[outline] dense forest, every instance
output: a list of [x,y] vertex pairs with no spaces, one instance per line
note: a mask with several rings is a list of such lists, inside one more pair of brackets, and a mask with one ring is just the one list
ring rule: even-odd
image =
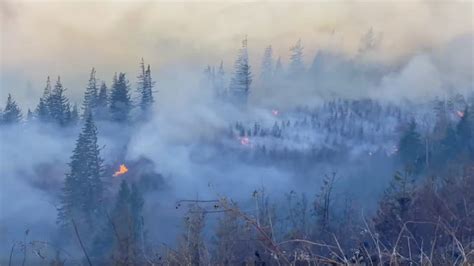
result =
[[[14,100],[15,90],[11,91],[1,112],[1,136],[3,175],[0,265],[457,265],[474,263],[474,91],[471,83],[467,88],[453,88],[431,98],[390,101],[374,95],[353,96],[319,88],[359,86],[362,79],[366,85],[383,83],[382,76],[393,69],[374,64],[358,64],[356,60],[323,51],[319,52],[310,66],[304,64],[304,48],[300,39],[291,47],[288,66],[284,66],[280,58],[274,58],[271,45],[264,49],[258,76],[250,65],[247,39],[243,39],[232,68],[226,68],[223,62],[205,67],[200,80],[194,85],[207,96],[206,103],[175,111],[191,118],[185,120],[178,114],[165,118],[160,113],[160,81],[152,78],[152,69],[143,59],[138,63],[137,74],[116,73],[109,84],[92,68],[88,82],[84,81],[83,100],[69,98],[64,79],[47,77],[45,84],[34,84],[44,90],[34,109],[23,108]],[[277,106],[289,92],[302,94],[311,101]],[[370,30],[362,40],[360,56],[377,42]],[[331,83],[329,76],[337,74],[345,83]],[[182,123],[192,125],[183,130]]]

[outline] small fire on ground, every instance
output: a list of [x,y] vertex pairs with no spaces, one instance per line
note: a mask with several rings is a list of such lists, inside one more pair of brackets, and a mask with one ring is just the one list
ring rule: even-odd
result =
[[241,137],[237,138],[239,139],[241,145],[246,146],[251,146],[251,143],[249,138],[247,137]]
[[115,177],[120,176],[128,172],[128,168],[124,165],[126,164],[122,164],[119,166],[119,170],[115,172],[113,176]]

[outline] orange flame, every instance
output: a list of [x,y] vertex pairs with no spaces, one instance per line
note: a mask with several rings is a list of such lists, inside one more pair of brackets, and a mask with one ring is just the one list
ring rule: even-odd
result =
[[124,174],[128,172],[128,168],[123,164],[121,164],[118,171],[115,172],[113,176],[116,177]]
[[464,112],[460,111],[456,111],[456,113],[461,119],[464,115]]

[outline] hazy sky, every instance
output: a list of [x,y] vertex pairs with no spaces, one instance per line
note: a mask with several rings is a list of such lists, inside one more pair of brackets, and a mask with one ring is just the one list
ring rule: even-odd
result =
[[305,47],[306,63],[310,64],[318,49],[335,49],[351,55],[355,54],[360,45],[361,36],[372,27],[374,33],[382,39],[374,57],[385,62],[397,61],[422,50],[435,49],[460,36],[473,33],[473,2],[431,1],[366,1],[362,2],[352,1],[259,2],[227,1],[204,2],[196,1],[171,2],[107,1],[1,1],[1,88],[0,99],[3,103],[6,94],[11,91],[21,103],[30,104],[36,102],[43,89],[45,77],[61,75],[70,95],[77,96],[81,95],[91,67],[95,66],[99,77],[109,81],[115,71],[125,71],[133,81],[136,75],[139,61],[142,56],[151,64],[158,80],[165,84],[171,80],[181,78],[196,69],[201,70],[206,64],[217,64],[222,58],[229,72],[242,37],[248,36],[251,61],[254,69],[258,69],[263,49],[269,44],[273,45],[275,54],[286,61],[289,47],[301,38]]

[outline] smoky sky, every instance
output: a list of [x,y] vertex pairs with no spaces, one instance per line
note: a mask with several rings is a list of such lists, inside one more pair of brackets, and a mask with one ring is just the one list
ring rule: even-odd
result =
[[[317,53],[325,50],[356,60],[361,47],[361,39],[371,28],[378,39],[377,45],[364,57],[366,61],[392,65],[408,64],[411,57],[439,50],[465,35],[472,35],[472,2],[453,2],[407,1],[399,3],[386,1],[374,2],[257,2],[238,2],[234,1],[212,2],[188,1],[176,3],[171,2],[125,1],[2,1],[1,16],[1,101],[5,100],[7,93],[11,92],[21,104],[32,107],[41,93],[46,77],[61,75],[70,97],[75,101],[79,101],[91,67],[96,67],[98,76],[109,84],[114,72],[126,72],[131,81],[135,80],[139,61],[142,57],[153,67],[154,75],[164,94],[188,93],[187,87],[193,87],[206,64],[217,65],[222,59],[229,75],[241,40],[246,36],[249,41],[249,54],[255,77],[257,78],[264,48],[272,44],[275,57],[281,56],[283,63],[288,63],[289,48],[300,38],[304,46],[304,63],[309,67]],[[414,59],[413,65],[424,67],[432,63],[422,56]],[[459,57],[472,60],[472,47],[467,46]],[[436,71],[427,70],[423,73],[429,76],[437,75]],[[390,97],[390,93],[377,93]],[[183,85],[182,79],[189,81]]]

